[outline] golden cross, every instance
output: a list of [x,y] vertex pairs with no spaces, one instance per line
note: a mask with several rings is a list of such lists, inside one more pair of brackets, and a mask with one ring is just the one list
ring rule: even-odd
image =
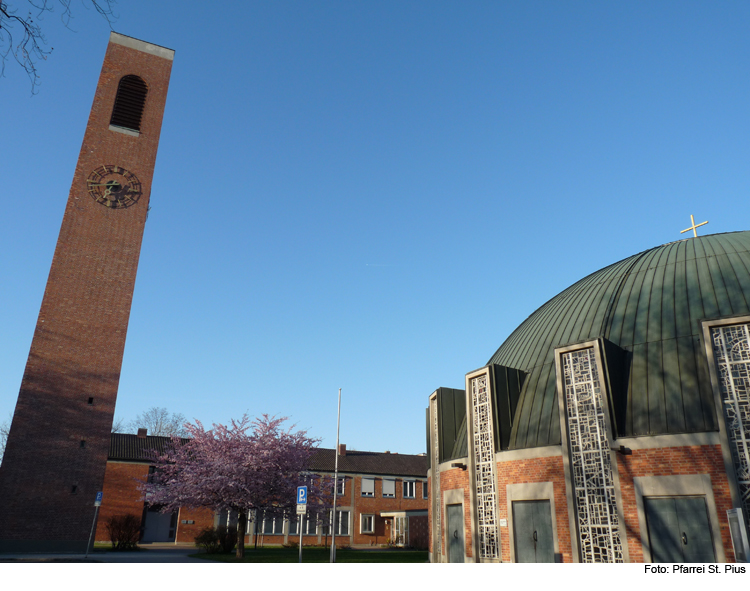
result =
[[692,230],[694,234],[694,237],[698,237],[697,236],[696,228],[706,224],[709,222],[707,221],[706,221],[696,225],[694,219],[694,217],[691,213],[691,222],[692,226],[680,232],[683,233],[687,232],[691,230]]

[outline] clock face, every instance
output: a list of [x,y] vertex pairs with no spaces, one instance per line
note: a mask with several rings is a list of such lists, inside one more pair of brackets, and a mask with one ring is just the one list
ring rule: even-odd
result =
[[87,187],[90,194],[97,202],[109,208],[116,209],[126,208],[136,204],[142,193],[141,183],[134,174],[121,167],[114,165],[104,165],[93,171],[87,179]]

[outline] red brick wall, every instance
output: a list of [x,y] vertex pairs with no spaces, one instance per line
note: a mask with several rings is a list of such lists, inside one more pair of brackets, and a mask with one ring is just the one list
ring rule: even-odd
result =
[[[139,256],[172,61],[112,43],[108,45],[67,203],[0,473],[0,522],[3,526],[0,538],[16,548],[52,548],[51,542],[86,547],[94,513],[93,501],[104,482],[112,421]],[[114,210],[95,202],[89,194],[86,179],[97,166],[117,164],[138,175],[144,192],[139,202],[130,208]],[[109,121],[120,77],[137,73],[149,86],[140,138],[109,131]]]
[[360,515],[365,514],[379,515],[384,512],[389,512],[415,510],[428,510],[428,499],[423,499],[422,484],[421,480],[416,482],[415,493],[415,498],[403,498],[403,478],[395,478],[395,497],[382,497],[383,483],[383,477],[375,477],[375,489],[373,497],[361,497],[362,483],[362,476],[356,476],[353,482],[354,508],[353,530],[354,534],[353,545],[380,545],[389,543],[393,526],[393,519],[388,517],[388,524],[383,517],[375,517],[375,534],[360,534]]
[[[563,562],[572,562],[571,538],[569,524],[563,463],[562,456],[554,456],[497,463],[499,519],[510,519],[507,507],[507,484],[515,484],[553,482],[555,508],[555,523],[557,531],[559,550]],[[502,560],[506,562],[511,561],[510,544],[510,533],[508,527],[501,527]]]
[[419,549],[423,549],[428,547],[429,529],[429,525],[428,516],[424,515],[425,516],[414,516],[409,518],[409,545],[414,548]]
[[[99,542],[110,542],[106,527],[106,522],[109,517],[116,515],[134,514],[141,523],[143,515],[144,503],[141,499],[141,494],[138,488],[139,482],[145,482],[148,475],[149,465],[140,463],[108,462],[106,469],[103,490],[103,501],[100,509],[95,536],[95,540]],[[213,511],[201,508],[195,509],[183,507],[179,511],[176,541],[192,543],[201,530],[207,527],[213,527]],[[183,520],[196,522],[192,524],[182,524]]]
[[138,488],[139,482],[145,482],[148,475],[149,466],[145,464],[133,463],[107,462],[103,490],[103,499],[99,514],[95,536],[95,541],[110,542],[109,536],[106,530],[106,523],[108,518],[117,515],[134,514],[140,523],[142,519],[144,504],[140,499],[141,494]]
[[726,511],[732,507],[729,485],[724,466],[720,445],[705,445],[635,450],[628,456],[618,454],[617,458],[620,483],[627,533],[630,562],[644,562],[641,538],[648,533],[640,531],[638,519],[634,485],[634,478],[651,476],[693,475],[706,474],[710,475],[722,539],[727,561],[734,562],[734,557]]
[[[728,561],[734,561],[726,511],[732,508],[729,484],[725,471],[720,445],[706,445],[636,450],[629,456],[617,455],[618,468],[630,562],[644,562],[633,479],[637,477],[656,476],[692,475],[706,474],[710,475],[724,550]],[[577,532],[570,533],[563,463],[562,456],[555,456],[497,463],[499,519],[509,519],[507,507],[507,484],[515,484],[553,482],[556,527],[559,547],[563,562],[572,562],[572,544],[577,544]],[[464,488],[464,497],[467,557],[471,555],[468,471],[454,469],[441,471],[441,491]],[[503,561],[510,561],[510,533],[508,528],[501,528],[502,550]],[[432,523],[432,507],[430,506],[430,523]],[[445,527],[445,514],[441,520]],[[443,543],[443,556],[445,556],[445,543]],[[434,547],[430,539],[430,551]]]
[[[201,508],[194,509],[183,507],[179,510],[176,538],[176,542],[181,543],[193,543],[196,536],[205,528],[213,527],[214,521],[214,514],[212,510]],[[181,523],[184,521],[193,521],[195,523],[189,524]]]
[[[440,475],[440,490],[443,495],[447,490],[463,489],[464,493],[464,517],[465,547],[466,557],[473,557],[473,546],[472,539],[469,478],[468,470],[457,469],[441,470]],[[442,551],[443,561],[446,560],[447,545],[444,535],[446,524],[446,516],[443,507],[442,499],[440,499],[441,521],[443,532],[440,532],[443,536],[441,547]]]

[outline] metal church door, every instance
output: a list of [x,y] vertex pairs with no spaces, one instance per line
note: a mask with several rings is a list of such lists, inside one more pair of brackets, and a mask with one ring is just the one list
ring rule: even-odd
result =
[[174,542],[177,523],[177,512],[169,513],[161,513],[159,507],[149,507],[145,513],[145,517],[143,521],[143,534],[141,542],[145,543],[160,542]]
[[515,560],[519,563],[554,563],[554,545],[551,516],[551,507],[549,499],[539,501],[517,501],[512,503],[514,536],[515,544]]
[[465,554],[464,543],[465,534],[464,533],[464,518],[463,505],[459,504],[454,504],[446,506],[447,520],[448,561],[451,563],[463,563]]
[[669,498],[644,498],[651,552],[652,562],[683,563],[704,563],[715,562],[715,557],[706,505],[704,497],[673,497]]

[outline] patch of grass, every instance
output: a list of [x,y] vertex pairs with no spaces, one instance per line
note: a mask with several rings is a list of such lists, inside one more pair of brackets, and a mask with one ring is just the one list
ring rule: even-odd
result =
[[[95,542],[93,548],[92,552],[116,552],[113,548],[111,543],[105,542]],[[143,549],[137,546],[126,550],[122,550],[116,551],[121,553],[124,552],[137,552]]]
[[[336,562],[341,563],[425,563],[428,559],[428,551],[408,550],[363,550],[339,549],[336,553]],[[192,557],[213,561],[234,563],[238,562],[255,563],[297,563],[299,559],[299,550],[290,548],[260,548],[256,550],[252,548],[245,548],[245,559],[238,561],[233,554],[193,554]],[[330,558],[330,550],[323,548],[305,548],[302,553],[302,563],[328,563]]]

